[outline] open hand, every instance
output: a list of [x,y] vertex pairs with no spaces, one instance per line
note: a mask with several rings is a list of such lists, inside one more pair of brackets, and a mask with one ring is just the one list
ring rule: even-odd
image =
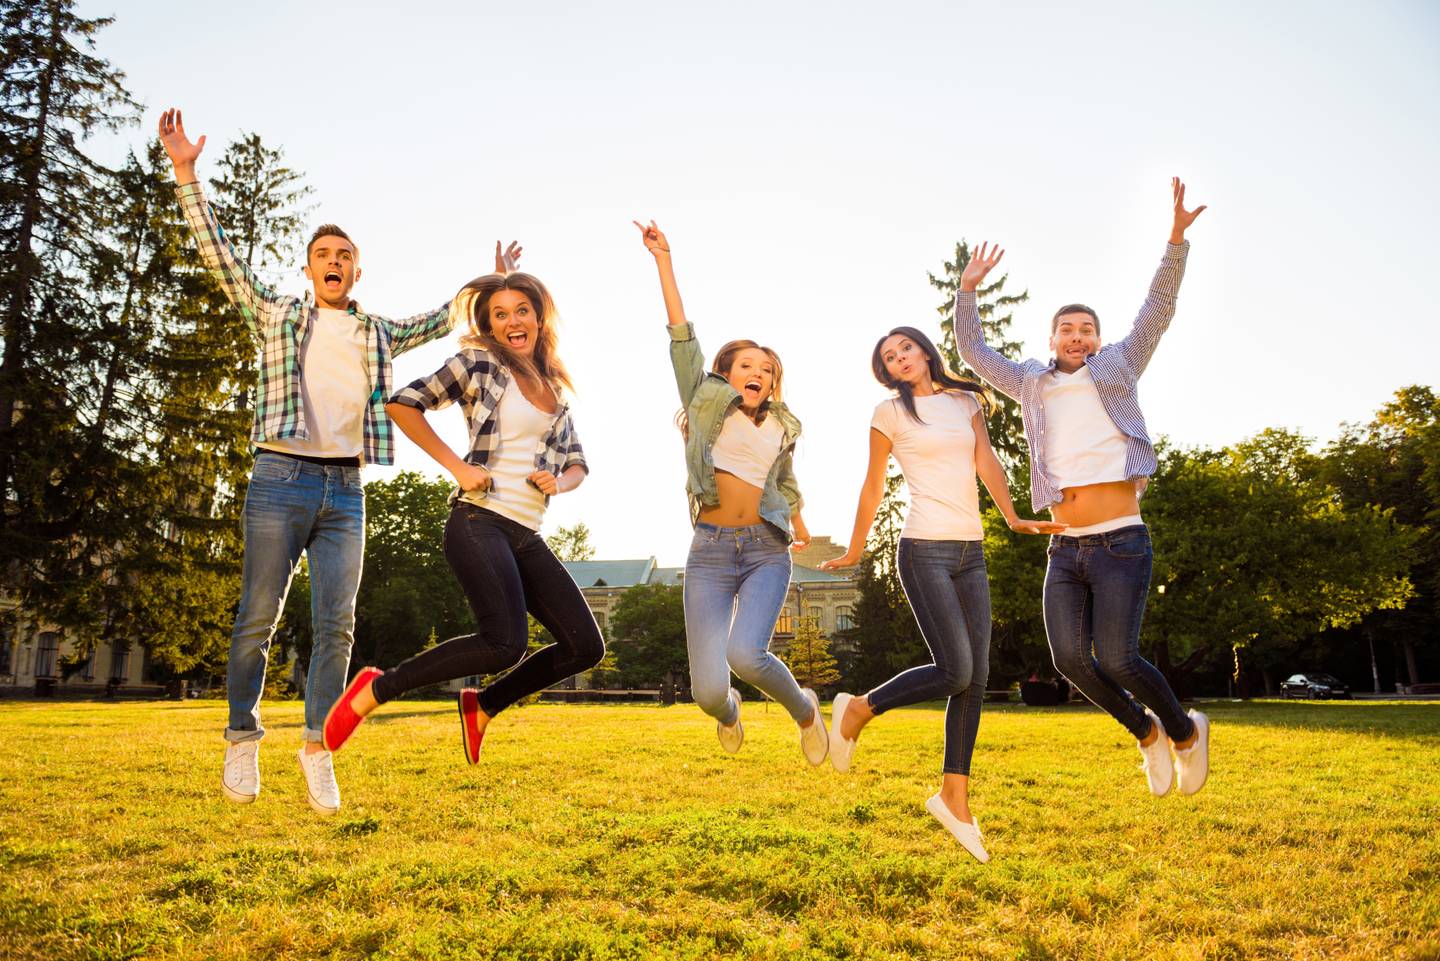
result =
[[987,274],[1003,259],[1004,250],[996,246],[992,248],[986,241],[978,248],[971,247],[970,258],[962,273],[959,289],[964,292],[975,292]]
[[559,492],[558,479],[554,474],[544,470],[537,470],[527,478],[530,483],[547,496],[554,496]]
[[463,463],[452,473],[460,489],[465,492],[489,490],[492,486],[492,479],[490,473],[484,468],[467,463]]
[[502,250],[501,242],[497,239],[495,253],[495,273],[506,274],[514,272],[518,269],[518,265],[523,249],[517,241],[513,241]]
[[631,221],[640,230],[645,247],[653,254],[669,253],[670,246],[666,237],[652,219],[647,227],[636,221]]
[[1204,204],[1191,211],[1187,211],[1184,206],[1185,196],[1185,184],[1177,177],[1172,177],[1172,192],[1174,216],[1170,241],[1173,245],[1183,243],[1185,231],[1206,208]]
[[202,134],[197,142],[191,142],[185,134],[181,110],[172,107],[161,114],[159,122],[159,137],[176,171],[192,167],[203,150],[206,140]]
[[1017,517],[1007,522],[1010,530],[1024,534],[1057,534],[1062,533],[1069,528],[1067,524],[1050,521]]

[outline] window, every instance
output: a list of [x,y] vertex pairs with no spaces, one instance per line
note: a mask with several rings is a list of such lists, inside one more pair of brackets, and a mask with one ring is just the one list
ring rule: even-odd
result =
[[809,610],[808,618],[817,630],[821,630],[823,623],[823,608],[816,606],[811,606]]
[[129,650],[123,645],[117,645],[112,651],[109,675],[110,679],[123,682],[128,674]]
[[85,659],[80,672],[81,678],[88,681],[94,679],[94,668],[96,657],[96,650],[92,647]]
[[55,676],[59,642],[59,634],[55,632],[43,632],[39,638],[39,645],[36,658],[34,676],[38,678],[47,678]]
[[852,629],[854,626],[852,610],[848,605],[837,609],[836,616],[836,629],[842,631]]
[[606,616],[605,612],[594,612],[593,615],[597,625],[603,634],[606,628]]
[[782,610],[774,631],[777,633],[793,633],[793,618],[791,610],[787,605]]
[[8,675],[12,673],[12,650],[11,631],[8,625],[0,624],[0,675]]

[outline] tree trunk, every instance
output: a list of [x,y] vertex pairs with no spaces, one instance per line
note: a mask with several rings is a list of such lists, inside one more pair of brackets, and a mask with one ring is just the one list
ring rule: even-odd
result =
[[1402,642],[1404,651],[1406,664],[1409,676],[1409,681],[1412,686],[1421,683],[1417,665],[1417,661],[1415,649],[1413,642],[1408,638]]
[[1377,661],[1376,659],[1373,632],[1370,628],[1366,628],[1364,632],[1366,636],[1368,644],[1373,682],[1373,693],[1377,694],[1381,694],[1381,687]]

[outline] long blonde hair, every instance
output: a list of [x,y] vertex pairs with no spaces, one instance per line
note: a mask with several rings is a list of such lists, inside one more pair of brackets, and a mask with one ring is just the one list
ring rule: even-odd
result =
[[[550,293],[539,279],[527,273],[516,272],[507,274],[492,273],[478,277],[465,284],[455,298],[456,308],[467,318],[468,332],[461,337],[462,345],[492,351],[506,367],[545,382],[558,396],[560,386],[573,393],[573,385],[567,370],[558,354],[557,311]],[[524,294],[537,313],[537,337],[533,355],[527,357],[515,351],[505,342],[494,336],[489,319],[489,304],[494,294],[504,290],[512,290]]]
[[[756,349],[765,353],[774,366],[774,373],[770,398],[756,413],[763,413],[768,402],[782,402],[783,365],[777,353],[771,348],[759,344],[753,340],[741,339],[725,343],[715,355],[712,361],[711,371],[727,378],[736,357],[740,351],[747,349]],[[676,413],[674,420],[683,435],[688,441],[688,412],[683,409]]]

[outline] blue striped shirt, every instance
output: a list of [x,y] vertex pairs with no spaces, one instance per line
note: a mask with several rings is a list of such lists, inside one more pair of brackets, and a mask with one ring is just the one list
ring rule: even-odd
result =
[[[1169,243],[1131,332],[1121,341],[1103,347],[1086,360],[1102,404],[1114,424],[1126,437],[1126,471],[1129,478],[1150,477],[1158,468],[1155,454],[1138,401],[1137,384],[1175,313],[1178,292],[1184,273],[1189,247],[1188,241],[1176,246]],[[1040,391],[1040,378],[1056,369],[1055,362],[1030,359],[1018,362],[1004,357],[984,342],[975,292],[956,291],[954,331],[961,356],[968,365],[995,388],[1019,401],[1030,458],[1031,503],[1037,511],[1062,501],[1062,495],[1052,482],[1045,463],[1046,418]]]

